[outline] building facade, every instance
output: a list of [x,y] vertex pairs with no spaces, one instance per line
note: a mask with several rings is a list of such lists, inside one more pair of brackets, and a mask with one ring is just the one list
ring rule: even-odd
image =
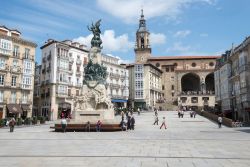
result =
[[37,45],[33,42],[21,38],[21,33],[17,30],[12,30],[4,26],[0,26],[0,119],[14,116],[15,117],[21,117],[24,119],[32,116],[33,98],[34,74],[34,70],[35,62],[34,64],[35,56],[35,49]]
[[[75,97],[81,95],[84,77],[84,68],[88,62],[88,57],[89,49],[85,46],[78,43],[67,40],[61,42],[59,41],[49,39],[41,48],[42,50],[42,64],[37,66],[36,67],[35,85],[34,94],[34,107],[33,114],[37,116],[43,116],[48,117],[49,120],[55,120],[60,118],[63,116],[74,118],[74,101]],[[117,58],[103,54],[101,58],[104,66],[107,67],[108,76],[106,86],[109,95],[115,107],[125,107],[128,99],[128,72],[125,66],[120,66]]]
[[129,94],[129,88],[128,90],[129,84],[128,82],[129,78],[129,73],[125,65],[120,65],[119,62],[120,59],[117,58],[112,56],[102,54],[102,61],[103,65],[107,68],[108,76],[107,81],[106,79],[107,84],[106,85],[108,93],[111,99],[111,101],[114,105],[114,108],[127,107],[127,103]]
[[[138,100],[146,105],[142,105],[147,108],[154,107],[165,109],[173,109],[173,105],[188,108],[198,109],[205,108],[209,109],[213,108],[215,104],[214,85],[214,72],[216,60],[219,56],[168,56],[156,57],[151,55],[150,38],[150,33],[146,27],[146,21],[142,12],[139,22],[139,27],[136,33],[135,58],[135,64],[128,65],[130,76],[130,98],[134,107]],[[144,93],[136,93],[140,91]]]
[[237,120],[245,122],[250,122],[250,37],[248,37],[238,46],[223,54],[221,58],[217,60],[216,76],[216,80],[218,80],[221,82],[215,82],[216,90],[216,101],[218,104],[220,111],[226,116],[236,121]]

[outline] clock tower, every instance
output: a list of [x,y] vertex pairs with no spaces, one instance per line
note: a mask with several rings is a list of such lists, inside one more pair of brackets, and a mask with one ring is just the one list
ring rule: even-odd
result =
[[148,58],[151,56],[151,48],[149,42],[149,36],[150,34],[146,28],[146,20],[144,19],[143,10],[141,10],[141,17],[139,21],[139,27],[136,33],[136,40],[135,49],[136,63],[146,63]]

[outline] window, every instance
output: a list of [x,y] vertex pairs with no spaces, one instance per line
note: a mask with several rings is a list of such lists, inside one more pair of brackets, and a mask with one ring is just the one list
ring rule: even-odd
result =
[[162,90],[165,90],[165,86],[163,84],[162,86]]
[[11,92],[11,100],[10,98],[11,103],[16,103],[16,92]]
[[12,76],[12,79],[11,86],[16,86],[17,76]]
[[171,81],[174,81],[174,76],[171,76]]
[[17,67],[18,65],[18,60],[17,59],[13,59],[13,67]]
[[193,62],[192,65],[192,67],[196,67],[196,63]]
[[174,85],[173,86],[172,84],[171,89],[174,90]]
[[17,57],[19,54],[19,46],[15,45],[14,44],[13,56]]
[[25,92],[23,92],[22,95],[22,103],[27,103],[28,99],[28,94]]
[[10,55],[12,51],[12,42],[8,40],[2,39],[0,39],[0,53],[5,54],[9,54]]
[[0,61],[0,67],[1,69],[5,69],[5,59],[1,58]]
[[25,51],[24,58],[27,59],[30,57],[30,49],[26,48],[25,47]]
[[169,72],[169,67],[166,67],[166,72]]
[[171,66],[171,72],[174,72],[174,68],[175,67]]
[[84,63],[82,64],[87,64],[87,57],[84,57]]
[[29,61],[24,61],[24,65],[23,72],[26,74],[32,74],[32,62],[28,60]]
[[80,72],[80,66],[77,66],[77,72]]
[[3,102],[4,96],[4,92],[2,91],[0,91],[0,102]]
[[160,63],[156,63],[156,67],[159,67],[160,65]]
[[71,89],[68,89],[68,96],[71,96]]
[[209,66],[213,67],[211,66],[214,66],[214,64],[215,63],[211,62],[210,61]]
[[176,66],[179,64],[175,63],[172,65]]
[[76,96],[79,96],[79,90],[76,90]]
[[170,93],[172,94],[172,97],[174,97],[174,93]]
[[0,85],[4,85],[4,75],[0,75]]
[[73,70],[72,69],[72,65],[70,63],[69,67],[69,71]]

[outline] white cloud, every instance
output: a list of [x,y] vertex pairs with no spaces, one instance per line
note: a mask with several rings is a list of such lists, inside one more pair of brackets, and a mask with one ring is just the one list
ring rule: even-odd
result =
[[192,32],[189,30],[180,30],[182,31],[177,31],[174,35],[174,37],[179,38],[184,38],[190,34]]
[[208,37],[208,34],[206,33],[202,33],[201,32],[200,37]]
[[[115,34],[114,30],[105,30],[102,36],[102,34],[101,33],[101,38],[103,42],[103,44],[102,44],[104,52],[109,53],[109,52],[120,51],[126,52],[127,51],[133,47],[133,42],[129,41],[128,36],[127,34],[123,34],[119,36],[115,36]],[[91,34],[84,37],[84,36],[79,37],[75,39],[72,40],[75,41],[85,44],[89,47],[91,46],[91,40],[93,36],[92,34]]]
[[121,19],[127,23],[135,22],[138,18],[140,13],[141,8],[143,7],[145,14],[147,18],[151,18],[159,16],[165,16],[168,18],[172,18],[174,19],[178,17],[182,12],[183,8],[184,8],[191,4],[198,3],[205,3],[209,5],[213,5],[216,0],[152,0],[101,0],[97,0],[97,3],[100,8],[114,16]]
[[150,36],[150,41],[151,45],[163,44],[166,43],[166,38],[165,34],[159,33],[151,33]]

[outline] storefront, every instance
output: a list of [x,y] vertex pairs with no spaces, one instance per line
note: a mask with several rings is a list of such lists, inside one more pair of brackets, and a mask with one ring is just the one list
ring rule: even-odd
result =
[[19,118],[21,115],[23,113],[21,108],[19,104],[7,104],[7,117],[12,117]]

